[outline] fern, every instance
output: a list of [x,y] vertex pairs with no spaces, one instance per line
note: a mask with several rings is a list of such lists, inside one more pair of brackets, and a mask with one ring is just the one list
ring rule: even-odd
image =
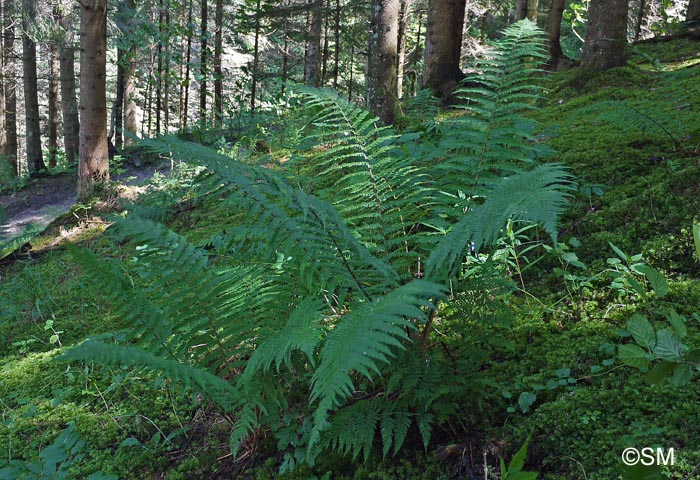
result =
[[[444,124],[435,143],[414,134],[406,137],[376,124],[374,116],[327,90],[297,89],[309,117],[304,145],[287,167],[276,170],[248,165],[208,148],[168,137],[143,142],[147,148],[202,167],[197,183],[198,201],[220,214],[223,228],[202,247],[160,224],[134,214],[116,221],[111,234],[133,243],[133,258],[124,262],[100,259],[86,250],[72,250],[78,264],[103,292],[125,324],[125,341],[108,344],[91,339],[63,358],[93,360],[151,369],[200,390],[238,419],[229,438],[234,455],[249,434],[279,423],[280,411],[292,410],[310,426],[303,439],[307,462],[327,448],[366,458],[378,433],[385,456],[400,449],[412,425],[427,445],[434,427],[455,415],[455,400],[476,383],[477,355],[466,352],[456,359],[430,344],[431,326],[438,320],[437,309],[449,288],[459,291],[461,262],[472,248],[489,248],[510,219],[536,223],[555,239],[556,222],[571,188],[571,176],[558,164],[537,165],[535,160],[545,153],[532,140],[533,125],[521,115],[534,107],[538,88],[532,80],[535,62],[542,57],[541,33],[527,22],[510,27],[481,68],[480,86],[461,90],[466,114]],[[415,157],[422,142],[434,151],[430,157]],[[303,403],[293,403],[300,391],[310,392]]]

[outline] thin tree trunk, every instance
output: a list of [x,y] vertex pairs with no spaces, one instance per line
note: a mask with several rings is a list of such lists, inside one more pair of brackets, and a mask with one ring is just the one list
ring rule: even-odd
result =
[[376,0],[372,5],[371,25],[369,49],[370,53],[368,64],[367,93],[367,104],[370,111],[379,117],[384,124],[389,125],[394,122],[396,111],[397,85],[397,53],[399,0]]
[[350,40],[351,46],[350,61],[349,70],[348,93],[348,101],[352,101],[353,89],[353,84],[354,56],[355,52],[354,35],[352,35]]
[[566,0],[552,0],[548,20],[548,26],[547,30],[548,40],[548,48],[549,52],[551,69],[554,71],[558,71],[561,67],[564,56],[560,41],[561,26]]
[[515,5],[515,10],[514,17],[515,21],[523,20],[523,19],[527,18],[528,14],[528,0],[516,0]]
[[641,34],[642,26],[644,21],[646,6],[646,0],[640,0],[639,8],[635,25],[634,40],[635,42],[638,41]]
[[333,88],[337,90],[338,88],[339,66],[340,42],[340,15],[341,11],[340,7],[340,0],[336,0],[335,11],[335,21],[334,34],[335,38],[334,53],[333,83]]
[[397,96],[399,100],[403,97],[404,75],[406,60],[407,29],[408,23],[408,10],[412,0],[400,0],[399,7],[398,33],[397,70]]
[[79,116],[76,95],[76,87],[74,37],[73,25],[63,14],[59,7],[53,12],[58,24],[62,29],[59,46],[60,58],[60,71],[59,75],[61,95],[61,104],[63,120],[64,147],[66,155],[66,160],[69,165],[75,164],[78,160],[79,152]]
[[215,39],[214,62],[214,84],[215,124],[221,126],[223,122],[223,80],[222,61],[223,39],[223,10],[224,12],[223,0],[216,0],[215,15]]
[[17,123],[16,74],[16,55],[14,47],[15,37],[15,5],[14,0],[4,0],[3,35],[4,80],[5,106],[5,154],[10,165],[12,171],[15,175],[19,174],[17,156],[18,152]]
[[686,21],[696,21],[700,20],[700,0],[690,0],[688,6],[687,10]]
[[[325,86],[327,75],[327,70],[329,50],[329,29],[328,14],[324,15],[323,30],[323,42],[322,63],[321,80],[320,84]],[[330,12],[330,0],[326,0],[325,12]]]
[[[130,20],[126,20],[125,25],[126,29],[125,33],[129,39],[128,46],[125,50],[125,57],[122,63],[123,67],[123,75],[122,79],[123,85],[123,129],[122,136],[124,140],[124,146],[129,147],[134,145],[138,137],[138,122],[136,98],[136,46],[132,36],[133,27]],[[136,8],[136,0],[126,0],[125,10],[128,15],[132,16]]]
[[163,0],[159,0],[158,9],[158,43],[156,51],[157,61],[156,84],[156,128],[155,126],[156,135],[160,135],[161,131],[162,98],[163,76],[163,44],[165,43],[163,27],[164,27],[164,19],[165,9]]
[[35,0],[24,0],[23,23],[23,63],[26,131],[26,151],[27,167],[30,175],[34,175],[45,168],[42,151],[39,111],[38,88],[36,54],[36,44],[29,34],[30,19],[36,18],[36,5]]
[[538,18],[539,0],[529,0],[527,7],[527,18],[531,21],[536,24],[538,23]]
[[420,9],[418,17],[418,27],[416,37],[416,46],[414,52],[411,70],[412,72],[410,90],[410,95],[415,98],[417,91],[416,90],[418,75],[418,62],[421,57],[421,32],[423,15],[423,11],[424,10]]
[[188,25],[187,32],[186,65],[185,69],[184,92],[184,109],[182,126],[183,130],[187,128],[189,119],[188,111],[189,105],[190,75],[192,47],[192,30],[191,30],[193,10],[193,0],[190,0],[189,3],[187,21]]
[[202,127],[206,124],[207,117],[206,113],[207,105],[207,71],[208,27],[208,17],[207,0],[201,0],[201,31],[200,66],[200,76],[201,74],[199,97],[199,120]]
[[320,65],[320,47],[322,24],[322,0],[312,0],[311,9],[311,15],[310,26],[308,31],[307,48],[305,58],[305,84],[312,86],[319,86],[321,78],[319,69]]
[[[0,33],[0,159],[4,159],[6,154],[6,149],[7,145],[6,141],[5,120],[5,86],[6,82],[4,68],[5,68],[4,53],[2,46],[3,42],[3,38]],[[5,25],[2,20],[4,17],[4,1],[0,0],[0,28]],[[6,168],[2,168],[3,172]]]
[[57,135],[58,125],[58,115],[59,73],[59,59],[58,46],[56,42],[51,42],[49,46],[49,54],[50,58],[49,67],[49,107],[48,111],[49,115],[48,142],[48,155],[50,167],[55,167],[57,162],[58,139]]
[[257,89],[257,80],[259,60],[259,45],[261,5],[261,0],[257,0],[255,15],[255,26],[254,49],[253,67],[252,76],[250,112],[251,116],[255,113]]
[[164,117],[164,130],[165,134],[169,134],[170,118],[170,63],[171,59],[170,55],[170,14],[169,10],[170,4],[165,12],[165,56],[164,60],[165,64],[164,71],[164,79],[163,77],[164,87],[163,111]]
[[80,111],[81,115],[80,146],[80,158],[78,176],[78,198],[83,199],[90,195],[98,185],[107,183],[109,179],[108,146],[107,137],[106,82],[106,58],[107,46],[106,42],[107,0],[83,0],[80,7],[81,12],[80,71]]

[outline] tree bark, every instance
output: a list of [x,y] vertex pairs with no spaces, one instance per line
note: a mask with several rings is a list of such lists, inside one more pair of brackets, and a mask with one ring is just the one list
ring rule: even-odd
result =
[[97,186],[105,184],[109,181],[108,147],[107,136],[106,81],[106,42],[107,0],[82,0],[80,7],[81,32],[80,37],[80,85],[80,157],[78,173],[78,198],[84,199],[93,193]]
[[257,0],[255,15],[255,25],[254,48],[253,68],[251,82],[251,96],[250,111],[251,117],[255,113],[257,90],[259,55],[260,18],[261,12],[261,0]]
[[165,135],[169,133],[170,121],[170,82],[171,78],[170,69],[171,58],[170,41],[170,4],[166,9],[164,18],[165,22],[165,55],[164,59],[165,65],[164,69],[163,102],[164,128]]
[[531,21],[536,24],[538,23],[539,0],[529,0],[527,6],[527,18]]
[[181,118],[180,123],[183,130],[187,129],[188,121],[189,91],[190,83],[190,71],[192,47],[192,29],[191,31],[193,9],[192,4],[193,0],[189,0],[188,7],[186,37],[185,69],[184,80],[181,87],[182,104],[181,111]]
[[527,18],[528,12],[528,0],[516,0],[515,5],[514,19],[516,22],[523,19]]
[[58,139],[57,135],[58,127],[58,110],[59,104],[58,100],[59,90],[59,59],[58,46],[56,42],[52,41],[49,45],[49,54],[50,58],[49,65],[49,107],[48,112],[49,116],[48,141],[48,155],[50,167],[55,167],[57,162]]
[[41,143],[41,136],[39,112],[38,87],[36,53],[36,44],[28,32],[31,19],[36,19],[36,0],[24,0],[23,5],[23,60],[26,136],[26,153],[27,167],[30,175],[34,175],[45,168]]
[[416,86],[418,79],[418,63],[421,56],[421,47],[422,43],[421,38],[421,31],[423,15],[423,9],[421,8],[418,14],[418,21],[417,19],[418,27],[416,37],[415,49],[413,55],[412,65],[411,72],[411,81],[409,89],[411,97],[416,97]]
[[325,9],[326,15],[324,16],[323,29],[323,42],[322,61],[321,78],[320,85],[326,85],[329,50],[329,21],[328,17],[327,12],[330,12],[330,0],[326,1]]
[[588,12],[588,19],[586,39],[584,45],[581,65],[583,72],[596,72],[626,65],[627,36],[628,0],[591,0]]
[[322,0],[312,0],[311,9],[311,15],[310,26],[308,31],[307,44],[305,59],[305,84],[317,87],[320,85],[320,48],[322,24]]
[[336,0],[335,6],[334,35],[335,42],[334,49],[334,56],[333,79],[333,88],[337,90],[338,88],[339,65],[340,45],[340,29],[341,25],[340,18],[341,11],[340,0]]
[[199,96],[199,121],[202,126],[206,125],[207,93],[207,64],[208,34],[208,17],[207,0],[201,0],[201,34],[200,57],[200,75],[201,75]]
[[215,123],[220,126],[223,124],[223,79],[222,62],[223,40],[223,10],[224,12],[223,0],[216,0],[215,15],[215,38],[214,61],[214,93],[215,115]]
[[[2,46],[3,40],[2,34],[0,34],[0,159],[4,159],[6,154],[6,147],[5,114],[5,83],[6,83],[4,70],[5,64]],[[4,1],[0,0],[0,28],[4,24],[2,20],[4,17]],[[2,168],[3,172],[6,168]]]
[[134,32],[134,28],[130,19],[133,15],[136,9],[136,0],[125,0],[125,5],[124,9],[127,16],[125,24],[127,38],[128,40],[124,53],[122,83],[123,81],[123,130],[124,146],[129,147],[134,145],[138,138],[138,109],[136,101],[137,92],[136,85],[136,46],[133,38]]
[[156,135],[160,135],[162,126],[161,119],[163,95],[162,96],[163,78],[163,44],[165,43],[164,24],[165,6],[164,8],[163,0],[159,0],[158,5],[158,33],[156,54],[157,60],[156,83],[156,92],[155,96],[156,102],[156,125],[155,129]]
[[368,61],[367,90],[367,104],[370,111],[379,117],[384,124],[389,125],[394,122],[396,112],[397,86],[397,57],[399,0],[374,0],[371,6],[371,25],[369,47],[370,55]]
[[19,174],[17,158],[18,151],[17,124],[16,73],[16,55],[14,47],[15,37],[15,5],[14,0],[4,0],[3,35],[4,80],[5,106],[5,154],[10,165],[10,169],[15,175]]
[[561,31],[561,26],[566,0],[552,0],[548,20],[547,37],[548,35],[548,47],[550,59],[549,62],[550,66],[553,71],[558,71],[561,67],[564,56],[560,41]]
[[641,34],[643,23],[646,12],[645,13],[646,7],[646,0],[640,0],[639,5],[639,9],[637,13],[636,24],[635,22],[634,41],[638,41]]
[[64,148],[66,155],[66,160],[69,165],[77,163],[79,153],[79,120],[78,107],[76,98],[75,65],[74,35],[73,27],[59,7],[53,12],[62,31],[59,45],[60,63],[59,79],[61,94],[61,103],[63,122]]
[[700,20],[700,0],[690,0],[688,6],[687,10],[686,21],[696,21]]
[[407,28],[408,26],[408,10],[413,0],[400,0],[399,5],[397,55],[397,98],[401,99],[403,95],[404,73],[406,61]]
[[460,60],[463,28],[466,0],[429,0],[426,38],[425,47],[423,86],[430,88],[440,98],[447,99],[465,76],[460,69]]

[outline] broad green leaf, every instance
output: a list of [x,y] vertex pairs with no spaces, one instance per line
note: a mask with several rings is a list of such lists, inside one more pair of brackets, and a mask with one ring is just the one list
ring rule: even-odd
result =
[[618,346],[618,356],[622,362],[630,366],[641,369],[646,369],[650,363],[647,352],[637,345],[633,344],[627,344]]
[[647,265],[642,264],[636,268],[640,273],[644,274],[649,281],[652,288],[658,297],[663,298],[667,294],[669,290],[669,286],[667,281],[665,277],[659,272],[653,268]]
[[647,297],[647,293],[645,288],[644,288],[631,274],[626,276],[626,279],[629,284],[637,294],[639,294],[642,298],[646,299]]
[[676,362],[681,360],[683,348],[683,345],[675,335],[668,329],[662,329],[657,334],[657,342],[653,352],[657,356],[661,359],[672,362]]
[[649,383],[654,384],[658,384],[662,383],[665,379],[669,378],[675,368],[679,364],[665,361],[660,362],[655,364],[653,368],[647,373],[646,378]]
[[700,369],[700,349],[696,349],[691,351],[685,356],[685,361],[691,363],[691,364],[695,364],[696,368]]
[[571,373],[571,369],[569,368],[564,368],[557,370],[555,373],[556,376],[560,378],[564,378],[568,377]]
[[689,384],[693,376],[693,370],[691,365],[687,364],[680,364],[675,369],[671,378],[671,382],[674,386],[679,387],[685,386]]
[[527,413],[532,405],[536,400],[536,394],[532,392],[524,392],[519,395],[518,403],[523,413]]
[[630,258],[629,256],[628,256],[621,250],[613,244],[609,242],[609,244],[617,256],[621,259],[629,262]]
[[677,313],[675,309],[671,309],[666,315],[667,318],[671,324],[674,332],[679,338],[684,338],[687,334],[687,328],[682,317]]
[[647,318],[639,314],[634,314],[627,322],[626,326],[631,335],[638,344],[651,350],[656,344],[656,335],[653,327],[650,323]]

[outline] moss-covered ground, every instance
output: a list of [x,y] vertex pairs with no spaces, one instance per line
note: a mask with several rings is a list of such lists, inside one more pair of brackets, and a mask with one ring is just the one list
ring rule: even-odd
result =
[[[568,265],[563,276],[551,273],[557,261],[550,258],[522,278],[525,295],[515,295],[516,322],[509,336],[513,348],[494,351],[490,367],[483,372],[492,400],[477,407],[466,403],[463,425],[443,431],[427,453],[408,451],[402,458],[354,466],[345,458],[326,458],[314,469],[297,469],[296,478],[449,478],[456,465],[483,479],[483,457],[511,456],[533,429],[527,467],[546,479],[617,480],[623,471],[619,455],[626,446],[661,446],[676,449],[676,464],[665,468],[665,479],[700,479],[700,382],[696,379],[688,386],[650,385],[641,373],[616,361],[615,344],[620,342],[619,331],[634,311],[652,315],[671,304],[687,318],[688,344],[700,347],[700,264],[694,254],[691,229],[700,209],[700,43],[682,40],[637,47],[628,66],[588,78],[574,70],[554,76],[538,117],[542,139],[558,152],[555,160],[566,164],[578,179],[579,189],[561,225],[561,238],[586,267]],[[231,478],[235,471],[228,453],[229,422],[198,395],[138,371],[58,362],[55,357],[88,336],[117,331],[122,328],[106,301],[80,275],[55,226],[33,242],[33,249],[0,268],[0,469],[11,460],[24,460],[51,471],[44,452],[71,421],[82,441],[69,457],[69,478],[86,478],[97,471],[123,478]],[[671,291],[664,302],[610,289],[607,259],[615,256],[609,241],[630,255],[637,254],[668,277]],[[168,209],[166,219],[175,229],[199,243],[217,231],[220,219],[202,205]],[[82,231],[68,239],[114,257],[129,256],[129,247],[103,235],[104,225],[87,223]],[[262,446],[245,476],[259,479],[277,478],[278,457]],[[524,392],[532,402],[525,410],[517,403]],[[165,205],[167,187],[152,199]],[[458,304],[447,309],[451,315],[460,315]]]

